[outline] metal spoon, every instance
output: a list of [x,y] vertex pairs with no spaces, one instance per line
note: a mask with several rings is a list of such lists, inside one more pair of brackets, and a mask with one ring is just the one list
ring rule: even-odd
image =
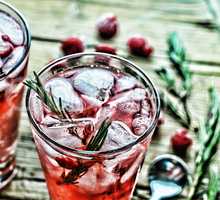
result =
[[149,168],[148,179],[152,194],[151,200],[157,200],[174,197],[178,196],[182,191],[184,187],[188,182],[188,177],[189,171],[187,166],[185,162],[177,156],[169,154],[165,154],[159,156],[155,158]]

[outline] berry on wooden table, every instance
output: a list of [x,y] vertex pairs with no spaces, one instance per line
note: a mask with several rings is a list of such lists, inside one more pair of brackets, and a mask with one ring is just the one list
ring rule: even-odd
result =
[[108,44],[98,44],[100,45],[96,45],[95,48],[96,52],[101,52],[105,53],[114,54],[115,56],[116,52],[116,48],[115,48]]
[[192,139],[188,133],[188,130],[184,128],[180,128],[182,129],[178,129],[172,137],[171,139],[171,143],[173,150],[177,155],[184,156],[186,155],[188,149],[192,144]]
[[84,45],[82,40],[76,37],[69,37],[62,41],[61,48],[62,51],[64,55],[74,54],[76,53],[80,53],[84,51]]
[[153,47],[151,47],[144,37],[140,36],[136,35],[138,36],[133,36],[128,39],[127,44],[129,50],[132,54],[144,57],[149,57],[153,52]]
[[118,31],[118,26],[119,26],[117,18],[114,14],[107,14],[100,17],[100,19],[98,21],[96,26],[98,34],[101,38],[105,39],[109,39],[115,36]]

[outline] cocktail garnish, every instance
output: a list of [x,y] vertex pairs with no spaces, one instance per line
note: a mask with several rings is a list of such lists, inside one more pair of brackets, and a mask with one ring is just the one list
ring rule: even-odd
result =
[[[100,150],[106,138],[108,131],[108,129],[111,124],[112,123],[108,120],[110,119],[105,119],[102,123],[96,135],[93,137],[92,138],[87,146],[87,150],[90,151],[96,151]],[[90,161],[88,163],[90,164],[84,163],[86,164],[78,162],[78,166],[74,166],[74,167],[67,175],[63,174],[62,173],[63,183],[67,183],[76,184],[77,182],[76,180],[80,177],[84,175],[93,164],[97,162],[95,159],[94,162]],[[62,165],[62,166],[66,164],[64,163],[60,164]],[[59,159],[59,163],[61,162]]]
[[59,96],[59,104],[57,105],[53,96],[53,95],[49,94],[52,92],[47,92],[44,87],[39,77],[35,71],[33,72],[35,80],[27,80],[23,83],[31,89],[35,91],[37,94],[39,99],[44,102],[44,103],[51,111],[55,113],[60,117],[63,119],[67,119],[71,120],[71,118],[68,112],[65,108],[64,110],[62,103],[62,100]]
[[[51,92],[47,92],[44,87],[39,77],[36,72],[34,72],[34,76],[35,80],[27,80],[24,84],[35,91],[37,94],[39,99],[44,102],[44,103],[51,111],[55,113],[62,119],[66,119],[70,120],[70,124],[72,120],[71,117],[68,112],[63,107],[61,98],[59,98],[59,104],[56,103],[53,95],[51,95]],[[101,148],[106,138],[108,131],[108,129],[111,124],[110,120],[107,117],[102,123],[96,135],[91,138],[87,146],[86,150],[91,151],[99,151]],[[74,167],[67,175],[63,174],[62,173],[63,183],[77,183],[76,180],[80,177],[84,175],[91,165],[88,166],[82,163],[79,163],[78,166],[74,166]]]

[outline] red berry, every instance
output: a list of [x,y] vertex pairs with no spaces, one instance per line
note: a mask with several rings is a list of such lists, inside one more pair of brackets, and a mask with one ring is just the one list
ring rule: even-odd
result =
[[62,42],[61,49],[63,51],[64,55],[74,54],[76,53],[80,53],[84,51],[84,45],[82,41],[83,40],[78,39],[80,38],[74,37],[70,37],[66,39]]
[[187,130],[183,128],[182,128],[178,130],[177,130],[173,136],[172,135],[171,141],[172,147],[174,151],[176,154],[184,156],[186,154],[188,147],[192,145],[192,140],[190,136],[189,135]]
[[164,115],[161,111],[157,124],[158,129],[162,124],[166,123],[165,122]]
[[145,39],[141,36],[133,36],[128,39],[127,45],[129,50],[132,54],[145,57],[149,57],[152,53],[153,52],[153,48],[149,46],[149,45]]
[[127,43],[128,46],[131,52],[134,53],[138,54],[142,53],[142,51],[146,44],[146,42],[144,38],[140,36],[136,36],[129,38],[129,39]]
[[97,44],[95,48],[96,52],[101,52],[105,53],[114,54],[115,56],[116,52],[116,48],[113,47],[107,44],[99,44],[98,46]]
[[98,20],[97,25],[97,29],[99,36],[103,38],[104,39],[109,39],[115,36],[118,30],[118,24],[117,17],[113,14],[108,14],[103,16]]
[[10,42],[11,44],[11,40],[9,36],[5,34],[1,36],[3,41],[8,42]]
[[67,169],[72,169],[76,167],[78,167],[79,164],[78,163],[76,159],[75,160],[67,157],[56,157],[55,159],[60,166]]
[[151,56],[151,54],[152,54],[154,50],[153,47],[149,46],[145,46],[143,50],[143,55],[147,57]]

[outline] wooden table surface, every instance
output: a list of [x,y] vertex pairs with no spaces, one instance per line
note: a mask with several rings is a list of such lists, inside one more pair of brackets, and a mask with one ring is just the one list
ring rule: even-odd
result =
[[[203,119],[207,110],[208,95],[207,90],[210,85],[214,84],[220,93],[220,35],[213,29],[205,25],[213,20],[212,16],[208,10],[204,0],[134,0],[130,1],[124,0],[80,0],[76,1],[70,0],[7,0],[24,14],[30,25],[33,38],[30,55],[29,73],[42,67],[50,60],[59,56],[59,42],[38,41],[36,37],[60,39],[73,35],[84,37],[88,43],[101,41],[96,37],[94,26],[97,18],[102,14],[108,12],[113,12],[117,15],[120,22],[120,33],[116,39],[109,41],[119,48],[124,49],[128,37],[133,34],[139,33],[147,37],[156,50],[151,60],[133,58],[132,61],[141,66],[157,85],[161,87],[158,79],[153,70],[161,66],[168,66],[169,62],[166,53],[167,46],[166,42],[167,34],[172,31],[177,31],[180,35],[186,47],[191,70],[194,74],[193,83],[193,92],[190,102],[190,109],[195,121]],[[20,127],[20,138],[17,149],[17,166],[18,172],[16,177],[8,187],[0,192],[0,199],[7,200],[45,200],[49,199],[44,178],[41,170],[33,141],[27,116],[23,105]],[[147,169],[149,161],[157,155],[164,153],[171,152],[169,140],[172,134],[180,125],[167,115],[166,117],[166,123],[161,129],[158,137],[154,139],[147,155],[145,163],[138,181],[137,189],[134,196],[134,200],[148,199],[147,184]],[[194,144],[186,160],[192,169],[192,162],[197,144]],[[215,163],[220,167],[220,152],[216,158]]]

